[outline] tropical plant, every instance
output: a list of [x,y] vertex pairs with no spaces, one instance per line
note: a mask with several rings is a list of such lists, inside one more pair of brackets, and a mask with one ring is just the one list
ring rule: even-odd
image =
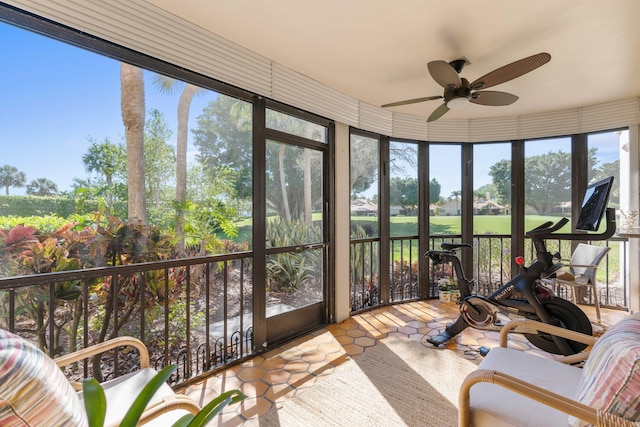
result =
[[[18,225],[8,230],[0,230],[0,274],[11,276],[27,274],[38,274],[74,270],[78,270],[86,258],[87,252],[85,244],[94,234],[91,230],[85,229],[78,231],[73,230],[75,223],[68,223],[51,233],[40,234],[33,226]],[[56,317],[50,323],[47,316],[54,316],[49,311],[51,295],[47,287],[29,287],[19,290],[16,296],[17,301],[16,314],[27,316],[35,322],[38,342],[41,349],[50,348],[56,354],[60,349],[60,331],[71,321],[70,347],[74,348],[82,307],[80,299],[81,294],[78,281],[58,282],[53,293],[55,299],[54,307],[64,307]],[[46,324],[51,324],[55,329],[52,342],[47,341]]]
[[44,196],[48,196],[57,195],[58,191],[57,185],[52,181],[46,178],[38,178],[33,180],[27,185],[26,189],[27,195]]
[[[301,252],[278,254],[268,257],[266,268],[269,274],[271,290],[294,291],[301,288],[305,282],[312,280],[318,276],[317,272],[320,271],[321,259],[320,254],[313,249]],[[322,241],[322,233],[320,227],[309,224],[301,220],[289,221],[276,217],[269,221],[267,225],[267,247],[283,247]]]
[[119,204],[126,200],[126,171],[125,167],[127,155],[126,150],[122,145],[111,143],[108,138],[101,143],[89,137],[90,146],[82,158],[86,172],[95,173],[95,177],[84,180],[76,179],[74,183],[74,193],[81,206],[88,200],[101,199],[102,208],[107,215],[116,215],[125,212],[124,208],[120,208]]
[[5,187],[5,194],[9,196],[9,187],[23,187],[25,183],[26,179],[26,175],[22,172],[18,171],[18,169],[9,165],[5,165],[0,168],[0,185]]
[[[119,427],[136,427],[147,405],[155,393],[169,378],[177,370],[177,365],[169,365],[156,374],[137,396],[121,422]],[[227,405],[236,403],[245,399],[245,395],[239,390],[231,390],[221,394],[210,402],[196,414],[186,414],[173,424],[173,427],[197,427],[204,426],[214,418]],[[88,378],[83,381],[83,387],[84,403],[90,427],[103,427],[106,413],[106,400],[103,388],[95,378]]]
[[145,125],[144,150],[144,161],[146,192],[149,222],[154,224],[173,225],[173,207],[170,202],[174,200],[175,164],[175,150],[168,142],[172,134],[161,112],[155,108],[148,111],[149,117]]

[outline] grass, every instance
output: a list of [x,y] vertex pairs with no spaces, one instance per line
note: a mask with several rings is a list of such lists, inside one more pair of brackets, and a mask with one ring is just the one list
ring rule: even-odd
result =
[[[474,217],[474,234],[480,234],[511,235],[511,217],[503,215],[480,215]],[[461,235],[461,216],[431,216],[430,221],[430,234],[435,235],[441,234],[452,235]],[[390,218],[391,237],[414,236],[418,234],[418,217],[409,217],[399,216]],[[563,216],[526,215],[525,220],[525,231],[531,230],[549,221],[554,223],[560,220]],[[609,245],[611,249],[608,255],[609,274],[614,273],[620,269],[620,242],[610,241]],[[393,256],[395,260],[399,260],[401,248],[404,252],[407,257],[410,245],[413,253],[417,253],[417,241],[410,242],[394,242]],[[370,227],[377,231],[377,217],[363,217],[357,216],[351,218],[352,223]],[[606,282],[607,269],[604,261],[598,270],[597,279],[599,283]],[[561,251],[562,258],[570,258],[570,244],[564,241]],[[563,233],[571,233],[571,221],[556,232]],[[548,249],[553,253],[557,251],[556,242],[551,242]],[[606,227],[603,220],[599,232],[603,232]]]
[[[474,217],[474,234],[498,234],[511,235],[511,216],[501,215],[483,215]],[[461,216],[432,216],[430,219],[430,234],[436,235],[441,234],[446,234],[457,235],[461,234]],[[396,217],[391,217],[390,223],[391,233],[392,236],[412,236],[418,234],[418,219],[414,216],[398,216]],[[526,215],[525,220],[525,230],[530,230],[548,221],[556,222],[562,218],[561,216]],[[365,217],[355,216],[350,218],[353,224],[370,227],[374,230],[377,230],[378,217]],[[560,232],[569,232],[570,228],[569,222]]]

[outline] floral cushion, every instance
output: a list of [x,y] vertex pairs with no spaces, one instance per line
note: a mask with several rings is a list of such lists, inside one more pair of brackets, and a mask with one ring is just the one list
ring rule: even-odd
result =
[[0,329],[0,426],[10,427],[37,426],[84,426],[88,424],[82,403],[62,372],[55,363],[34,345],[18,336]]
[[[621,320],[598,339],[585,364],[576,400],[584,404],[621,417],[630,421],[640,421],[640,312]],[[583,426],[588,425],[584,421],[570,417],[570,426]]]

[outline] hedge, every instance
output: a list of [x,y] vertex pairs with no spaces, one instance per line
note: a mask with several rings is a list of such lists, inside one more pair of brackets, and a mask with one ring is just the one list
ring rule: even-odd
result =
[[21,217],[34,216],[41,216],[54,214],[61,217],[67,217],[76,213],[85,213],[97,210],[98,206],[97,202],[85,202],[82,212],[77,212],[75,200],[65,197],[33,196],[6,195],[0,197],[0,216],[17,216]]

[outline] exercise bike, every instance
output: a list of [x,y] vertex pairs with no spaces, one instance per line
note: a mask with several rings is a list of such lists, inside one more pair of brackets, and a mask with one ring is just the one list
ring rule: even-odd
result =
[[[553,291],[544,285],[543,280],[554,277],[555,273],[563,266],[560,262],[554,262],[554,258],[560,258],[558,253],[555,257],[547,250],[545,239],[551,238],[569,240],[606,240],[616,232],[615,210],[608,208],[606,212],[606,231],[600,234],[580,234],[554,233],[570,220],[563,218],[555,224],[549,221],[526,233],[527,237],[531,238],[536,252],[536,260],[527,268],[521,256],[516,259],[516,263],[520,265],[520,273],[488,297],[473,294],[474,281],[466,277],[457,254],[460,249],[473,247],[467,243],[442,243],[441,250],[430,250],[425,254],[434,264],[451,263],[458,280],[460,292],[460,317],[439,335],[427,338],[428,342],[437,347],[442,345],[456,336],[468,327],[484,330],[498,331],[510,320],[518,318],[530,319],[591,335],[592,329],[590,320],[580,308],[568,301],[554,295]],[[523,333],[527,340],[540,349],[550,353],[568,355],[577,353],[584,349],[586,345],[544,333],[523,329],[514,331]]]

